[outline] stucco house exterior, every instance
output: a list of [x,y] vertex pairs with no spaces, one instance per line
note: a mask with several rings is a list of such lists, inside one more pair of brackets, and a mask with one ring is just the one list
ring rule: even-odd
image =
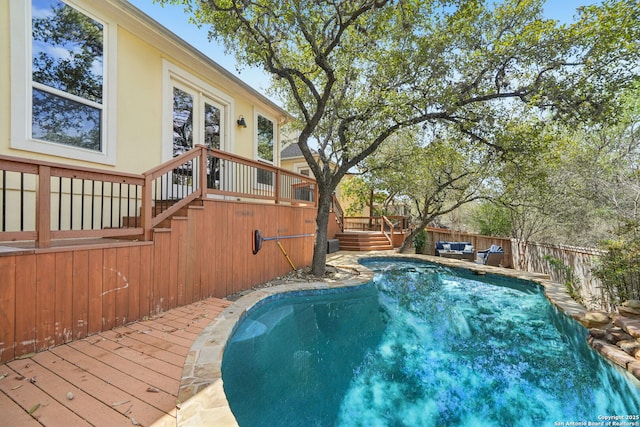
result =
[[134,173],[140,173],[170,159],[194,144],[201,144],[279,166],[280,127],[287,119],[286,112],[126,1],[122,0],[1,0],[0,5],[1,50],[0,65],[0,154],[19,156]]

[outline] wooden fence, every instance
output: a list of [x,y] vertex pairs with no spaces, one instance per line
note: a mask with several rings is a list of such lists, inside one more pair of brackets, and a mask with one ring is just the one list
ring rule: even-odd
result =
[[505,253],[500,263],[504,267],[509,268],[513,266],[512,257],[512,244],[511,239],[486,236],[445,229],[428,227],[427,229],[424,253],[430,255],[434,255],[436,242],[441,241],[471,242],[476,251],[488,249],[494,244],[501,246]]
[[552,281],[559,283],[565,283],[566,273],[560,269],[554,267],[548,257],[559,260],[560,264],[570,270],[577,279],[576,290],[580,296],[584,305],[589,309],[612,309],[602,291],[602,286],[599,280],[591,272],[594,264],[604,252],[597,249],[519,241],[515,239],[499,238],[479,235],[444,229],[428,228],[424,253],[433,255],[435,244],[438,240],[447,241],[467,241],[472,243],[477,251],[489,248],[493,243],[501,246],[506,252],[500,265],[527,272],[538,273],[549,275]]
[[[313,234],[315,230],[315,209],[310,207],[210,200],[205,199],[200,206],[189,206],[185,214],[171,218],[170,228],[154,229],[151,241],[107,243],[109,239],[99,244],[5,252],[0,252],[0,362],[42,350],[140,319],[211,296],[222,297],[244,290],[290,271],[291,267],[275,242],[266,241],[257,255],[252,254],[253,231],[257,229],[266,237],[280,235]],[[281,241],[296,267],[309,265],[312,259],[313,237],[303,237]]]
[[601,282],[592,273],[592,268],[598,257],[603,255],[604,251],[598,249],[577,247],[565,245],[557,245],[528,242],[524,243],[514,240],[512,253],[513,263],[519,269],[523,271],[548,274],[554,282],[564,283],[567,278],[561,269],[554,268],[548,257],[558,260],[575,275],[579,282],[576,290],[582,299],[583,304],[590,309],[611,309],[602,290]]

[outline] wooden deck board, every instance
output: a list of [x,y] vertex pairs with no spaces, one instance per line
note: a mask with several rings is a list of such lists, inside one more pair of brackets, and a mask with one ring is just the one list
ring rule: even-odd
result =
[[[163,418],[176,416],[175,404],[186,356],[197,335],[229,305],[229,301],[212,298],[162,313],[151,320],[120,327],[38,353],[30,357],[0,365],[0,424],[27,426],[131,426],[136,422],[146,427]],[[67,399],[67,392],[73,393],[73,399]],[[35,382],[29,382],[29,378],[34,378]]]
[[175,344],[159,337],[153,336],[148,328],[135,329],[128,327],[119,328],[119,330],[123,335],[142,343],[150,350],[167,352],[180,357],[184,357],[185,353],[185,349],[184,346]]
[[107,331],[101,334],[102,338],[115,341],[146,356],[178,366],[182,366],[184,359],[183,355],[173,353],[154,346],[144,340],[139,340],[133,335],[125,335],[112,331]]
[[162,374],[171,378],[176,378],[181,376],[183,366],[169,363],[159,360],[128,347],[119,341],[104,340],[95,344],[95,346],[108,351],[115,355],[117,355],[133,363],[139,364],[155,372]]
[[12,421],[13,425],[24,427],[41,427],[41,424],[28,414],[25,410],[10,399],[3,393],[0,393],[0,412],[2,415],[3,419],[7,419]]
[[[9,372],[9,375],[0,382],[0,391],[8,396],[35,419],[47,426],[57,427],[74,426],[88,426],[90,424],[40,389],[40,385],[36,385],[38,379],[34,379],[36,383],[29,382],[29,378],[21,378],[19,372],[12,369],[8,366],[4,366],[4,373]],[[19,361],[26,365],[26,360]]]
[[174,328],[168,328],[163,331],[162,328],[156,328],[157,325],[146,322],[142,322],[140,323],[136,323],[128,326],[128,328],[141,333],[146,334],[151,337],[174,344],[174,345],[188,350],[191,346],[192,340],[186,339],[176,335]]
[[189,325],[185,325],[184,323],[178,320],[164,319],[162,323],[151,321],[144,322],[144,325],[149,327],[161,333],[168,333],[174,336],[186,339],[191,341],[196,338],[199,333],[197,330],[192,331],[188,330]]
[[[58,374],[37,363],[32,360],[28,363],[22,360],[18,361],[12,362],[8,364],[23,377],[36,379],[34,385],[52,398],[58,403],[70,410],[84,420],[93,425],[98,425],[105,420],[109,420],[112,425],[126,425],[125,421],[130,424],[129,419],[125,419],[113,409],[104,405],[97,399],[72,384]],[[122,418],[121,422],[116,423],[116,416]]]
[[125,425],[132,425],[131,418],[144,425],[149,425],[165,413],[138,398],[110,384],[102,378],[94,375],[88,371],[60,358],[51,352],[43,352],[34,357],[40,364],[48,369],[55,370],[60,375],[64,376],[66,380],[101,402],[106,407],[114,409],[117,413],[111,414],[110,418],[102,420],[99,425],[116,425],[124,419]]

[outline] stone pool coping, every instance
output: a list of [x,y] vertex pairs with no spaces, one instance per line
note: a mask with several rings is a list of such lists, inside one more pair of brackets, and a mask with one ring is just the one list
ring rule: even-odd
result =
[[241,297],[225,310],[205,328],[194,342],[186,358],[178,397],[177,426],[184,427],[208,425],[223,426],[234,426],[238,425],[229,407],[224,391],[221,376],[221,365],[224,348],[237,322],[245,312],[264,299],[282,293],[308,290],[337,288],[362,285],[373,279],[373,272],[358,262],[362,258],[381,258],[418,259],[453,267],[465,268],[478,274],[493,274],[532,281],[544,287],[545,293],[551,303],[576,320],[583,318],[587,309],[570,298],[563,285],[550,281],[547,275],[523,272],[515,270],[476,264],[467,261],[417,254],[401,254],[389,251],[369,252],[354,252],[340,251],[327,255],[327,264],[342,270],[358,271],[355,275],[348,275],[346,279],[328,280],[312,282],[295,282],[257,289]]

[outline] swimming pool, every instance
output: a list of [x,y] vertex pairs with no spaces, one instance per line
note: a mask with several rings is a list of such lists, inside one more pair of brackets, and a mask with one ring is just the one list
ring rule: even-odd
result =
[[373,282],[354,288],[282,294],[265,300],[247,313],[238,324],[226,347],[222,364],[225,394],[240,426],[313,426],[459,425],[560,425],[565,423],[597,422],[608,416],[634,416],[640,412],[640,390],[630,377],[619,371],[588,348],[585,340],[586,330],[550,305],[540,287],[534,283],[494,276],[474,276],[466,270],[446,268],[418,261],[374,259],[362,262],[377,273]]

